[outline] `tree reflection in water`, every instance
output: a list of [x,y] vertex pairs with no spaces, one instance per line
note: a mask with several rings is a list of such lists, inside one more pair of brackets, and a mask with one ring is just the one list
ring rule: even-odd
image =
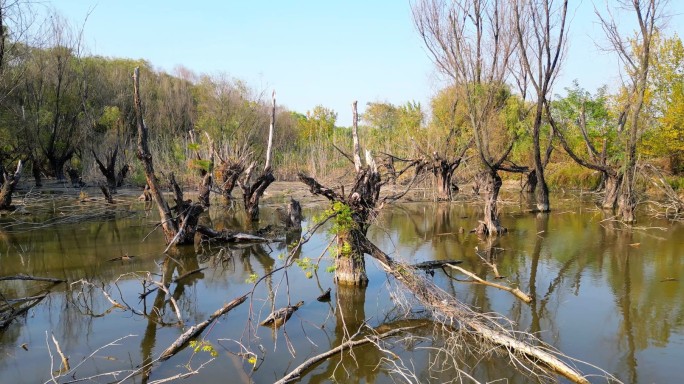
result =
[[[624,382],[673,382],[679,377],[682,352],[677,343],[684,335],[684,287],[681,283],[684,273],[681,255],[684,226],[656,220],[641,223],[645,228],[626,228],[598,210],[573,201],[549,214],[529,214],[524,206],[506,205],[502,210],[502,222],[511,232],[488,243],[467,231],[477,226],[478,207],[460,204],[407,204],[386,209],[370,234],[374,242],[400,259],[409,262],[454,259],[463,260],[463,267],[486,279],[522,289],[536,298],[530,305],[492,288],[448,280],[439,270],[431,279],[463,301],[484,312],[496,311],[512,319],[519,329],[536,334],[568,354],[618,373]],[[163,273],[164,281],[199,267],[209,268],[171,285],[169,295],[177,301],[186,325],[196,324],[227,301],[252,289],[246,281],[250,275],[264,276],[280,267],[298,234],[287,235],[287,242],[265,245],[182,248],[170,258],[162,256],[163,242],[155,233],[142,242],[151,230],[146,217],[136,217],[123,220],[90,223],[38,231],[0,231],[0,261],[3,276],[24,273],[103,283],[118,296],[114,283],[119,276],[146,270]],[[264,311],[287,304],[287,282],[293,302],[303,299],[306,303],[285,326],[297,353],[293,358],[282,345],[283,338],[272,339],[271,329],[258,329],[244,338],[249,306],[241,307],[220,319],[206,336],[209,342],[224,338],[245,341],[245,346],[266,360],[255,370],[231,345],[221,351],[218,361],[187,382],[207,382],[229,377],[246,382],[269,382],[312,355],[339,345],[366,320],[376,328],[387,322],[394,327],[405,312],[396,309],[387,289],[385,274],[369,263],[371,283],[366,289],[334,287],[326,257],[310,281],[298,267],[291,268],[286,281],[280,271],[260,284],[255,293],[256,304],[263,303]],[[0,374],[3,380],[28,383],[44,380],[41,370],[48,360],[44,343],[45,330],[53,331],[66,353],[76,360],[105,343],[129,333],[139,334],[141,339],[128,339],[121,349],[108,352],[115,360],[98,361],[88,368],[90,373],[125,364],[126,368],[150,362],[177,337],[181,329],[167,325],[177,320],[165,294],[158,290],[138,305],[136,296],[143,290],[133,278],[116,282],[128,303],[146,313],[145,318],[116,310],[100,318],[79,311],[65,285],[55,287],[47,300],[0,334]],[[303,381],[317,383],[339,381],[384,383],[392,380],[388,367],[378,363],[388,355],[369,345],[335,357],[311,369]],[[414,333],[414,344],[392,341],[392,352],[413,365],[421,381],[448,381],[455,370],[434,371],[444,359],[429,350],[441,341],[425,328]],[[462,366],[481,380],[506,379],[513,383],[525,383],[529,379],[511,371],[507,361],[494,358],[484,361],[464,351]],[[176,372],[193,353],[186,349],[170,362],[145,371],[136,380],[144,382]],[[316,259],[330,239],[322,233],[294,257]],[[95,289],[80,296],[99,314],[111,306]],[[213,226],[242,226],[237,215],[211,216]],[[2,294],[16,298],[29,292],[24,286],[3,284]],[[328,305],[314,301],[330,285],[335,296]],[[138,256],[130,261],[106,261],[126,253]],[[495,266],[504,279],[495,279],[495,272],[480,257]],[[17,346],[26,343],[29,351],[17,350]],[[268,353],[261,356],[259,345]]]

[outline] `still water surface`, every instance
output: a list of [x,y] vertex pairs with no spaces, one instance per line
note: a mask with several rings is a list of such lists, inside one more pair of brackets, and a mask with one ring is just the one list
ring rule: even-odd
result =
[[[31,229],[23,225],[0,232],[0,276],[24,274],[68,279],[69,283],[55,286],[47,298],[0,333],[0,383],[46,383],[60,365],[50,335],[54,335],[73,367],[88,357],[72,377],[60,379],[64,382],[105,372],[129,370],[155,358],[183,332],[166,295],[155,292],[140,300],[146,271],[174,276],[202,267],[208,268],[170,286],[170,294],[176,300],[186,327],[202,321],[223,304],[252,290],[251,275],[261,276],[281,266],[288,247],[283,243],[245,247],[185,247],[165,258],[161,232],[154,231],[155,213],[146,214],[141,203],[132,203],[129,216]],[[551,215],[526,214],[524,203],[501,206],[502,222],[511,231],[492,244],[499,273],[507,277],[501,281],[519,287],[536,299],[529,305],[500,290],[452,280],[439,271],[433,276],[439,286],[483,312],[499,312],[514,321],[518,330],[534,333],[567,355],[597,365],[626,383],[678,383],[684,375],[684,225],[644,217],[638,230],[624,230],[591,205],[570,199],[556,201]],[[405,325],[426,315],[414,306],[410,312],[395,303],[400,291],[369,257],[367,261],[370,284],[365,290],[336,288],[326,268],[332,264],[326,256],[310,279],[299,265],[261,281],[248,301],[225,315],[203,335],[217,357],[184,382],[271,383],[308,358],[336,346],[365,320],[371,327],[383,329]],[[481,214],[476,204],[407,203],[386,209],[370,232],[370,238],[396,258],[411,262],[452,259],[464,260],[462,266],[494,282],[493,273],[478,256],[488,244],[469,232]],[[370,346],[316,365],[300,382],[310,383],[345,382],[374,383],[402,382],[385,354]],[[441,336],[430,328],[421,328],[412,340],[396,339],[385,345],[416,373],[420,382],[448,382],[458,374],[433,348],[441,346]],[[464,347],[457,367],[483,382],[504,379],[516,384],[531,380],[510,368],[505,358],[471,356]],[[188,349],[134,378],[132,382],[151,382],[196,368],[212,359],[211,352]],[[285,306],[289,302],[305,301],[285,327],[276,331],[257,325],[273,308]],[[49,284],[17,281],[1,283],[0,291],[6,299],[34,295]],[[324,230],[304,246],[298,258],[316,261],[331,240]],[[207,223],[215,227],[242,228],[242,214],[221,212],[213,207]],[[115,299],[149,315],[143,316],[112,307],[99,289],[103,287]],[[332,302],[318,302],[315,298],[332,286]],[[263,208],[263,222],[276,221],[273,207]],[[309,207],[304,216],[312,219],[321,209]],[[107,261],[123,255],[135,255],[131,260]],[[596,369],[579,364],[584,373],[597,373]],[[87,288],[77,282],[83,278],[96,285]],[[19,220],[45,220],[40,215]],[[114,382],[111,376],[94,382]],[[116,345],[100,348],[123,337]],[[3,226],[18,218],[4,219]],[[51,368],[50,352],[56,363]]]

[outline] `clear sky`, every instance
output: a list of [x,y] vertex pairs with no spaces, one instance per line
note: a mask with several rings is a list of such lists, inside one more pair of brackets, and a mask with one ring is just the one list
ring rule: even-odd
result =
[[[84,26],[84,41],[90,53],[105,56],[147,59],[156,67],[170,72],[179,64],[198,73],[225,73],[245,81],[258,91],[276,90],[279,104],[303,113],[319,104],[338,111],[338,125],[349,125],[351,121],[351,101],[358,100],[361,111],[368,101],[387,101],[398,105],[414,99],[427,107],[431,96],[443,86],[413,27],[409,0],[295,0],[287,1],[241,0],[197,1],[159,0],[54,0],[49,4],[77,27]],[[555,91],[561,93],[576,78],[585,89],[593,90],[605,83],[616,84],[619,66],[612,58],[595,47],[594,41],[603,41],[600,28],[593,13],[593,3],[588,0],[572,0],[571,46]],[[684,0],[673,0],[669,33],[676,31],[684,37]],[[604,1],[596,0],[604,8]]]

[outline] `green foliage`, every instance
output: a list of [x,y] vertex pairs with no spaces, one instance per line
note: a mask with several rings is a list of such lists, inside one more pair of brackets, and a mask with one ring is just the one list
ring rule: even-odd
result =
[[356,227],[356,224],[353,218],[351,208],[347,205],[341,202],[333,202],[330,208],[314,218],[314,222],[320,222],[331,216],[333,224],[329,230],[329,233],[335,235],[347,232]]
[[248,276],[248,278],[244,281],[248,284],[254,284],[259,278],[258,274],[253,273]]
[[676,191],[684,191],[684,177],[678,177],[675,176],[671,177],[666,177],[666,180],[671,187]]
[[647,156],[656,157],[669,157],[671,170],[678,173],[684,171],[684,46],[679,36],[675,35],[670,38],[657,38],[653,48],[654,55],[651,73],[652,80],[649,89],[646,109],[654,121],[651,127],[644,132],[643,151]]
[[190,162],[191,166],[196,169],[201,169],[208,172],[211,170],[211,164],[210,160],[209,160],[192,159]]
[[586,190],[596,188],[601,178],[600,173],[583,167],[573,162],[565,163],[552,163],[547,166],[546,171],[546,180],[550,188],[559,188],[582,189]]
[[558,98],[552,105],[553,118],[562,125],[564,136],[574,152],[585,158],[589,158],[588,150],[583,137],[580,125],[584,117],[587,134],[589,141],[599,153],[603,151],[604,142],[606,147],[606,155],[609,162],[616,163],[622,158],[624,151],[624,145],[621,141],[617,130],[619,111],[612,111],[611,99],[607,93],[606,87],[599,88],[596,93],[592,94],[579,86],[576,80],[571,88],[566,88],[567,96]]
[[315,139],[328,138],[331,136],[337,119],[337,114],[334,110],[318,105],[311,111],[307,111],[306,116],[302,116],[297,120],[300,142],[303,143],[308,143],[314,141]]
[[204,352],[209,353],[211,357],[218,357],[218,352],[210,342],[202,340],[200,341],[192,340],[189,342],[189,346],[194,349],[193,350],[194,353]]
[[314,271],[318,268],[317,264],[313,263],[311,259],[307,257],[304,258],[296,260],[296,264],[301,268],[301,270],[305,272],[305,276],[309,279],[313,277],[313,271]]

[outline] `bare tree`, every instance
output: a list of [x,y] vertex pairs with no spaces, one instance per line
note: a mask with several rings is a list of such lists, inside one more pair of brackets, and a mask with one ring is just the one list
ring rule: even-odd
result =
[[94,149],[91,149],[92,154],[97,164],[100,171],[106,179],[107,184],[106,185],[110,193],[116,193],[116,189],[122,186],[125,179],[130,169],[129,164],[123,164],[117,173],[116,166],[120,146],[117,142],[112,149],[105,154],[105,162],[101,161]]
[[275,179],[272,169],[272,152],[273,134],[275,127],[275,116],[276,106],[275,91],[273,91],[272,96],[271,121],[270,121],[265,164],[262,172],[253,183],[251,180],[252,172],[257,162],[252,163],[245,172],[244,179],[237,181],[243,192],[243,197],[244,207],[251,221],[259,221],[259,201],[268,187]]
[[663,16],[663,9],[668,0],[619,0],[620,5],[635,17],[639,27],[634,35],[628,35],[620,30],[616,20],[610,12],[606,15],[596,11],[611,48],[616,52],[622,64],[626,67],[627,79],[625,86],[628,98],[628,105],[624,110],[626,114],[627,141],[624,162],[624,175],[622,179],[621,190],[618,200],[618,214],[624,222],[635,222],[636,197],[634,189],[635,185],[636,163],[637,158],[636,151],[637,142],[643,129],[641,125],[640,117],[648,84],[649,71],[651,64],[651,46]]
[[568,31],[566,27],[568,0],[557,1],[551,0],[513,0],[513,10],[520,68],[521,75],[527,80],[519,83],[532,85],[536,97],[532,132],[534,168],[530,175],[534,175],[527,180],[535,180],[534,184],[530,183],[530,188],[536,192],[536,199],[537,211],[546,212],[550,210],[548,188],[544,174],[545,165],[549,158],[551,146],[547,146],[546,156],[543,162],[540,141],[540,134],[544,109],[544,104],[548,97],[560,67],[565,49]]
[[193,244],[198,218],[203,211],[200,204],[184,200],[182,191],[176,182],[173,173],[169,177],[174,192],[176,204],[174,208],[175,214],[164,199],[154,169],[152,156],[148,144],[148,129],[143,119],[139,87],[139,68],[135,67],[133,76],[134,90],[134,103],[138,133],[138,148],[137,157],[143,164],[144,171],[151,196],[158,208],[161,224],[164,234],[166,243],[170,246],[174,244]]
[[352,127],[353,149],[352,155],[342,154],[353,163],[355,171],[355,179],[352,187],[345,194],[345,189],[342,185],[339,191],[324,186],[314,179],[302,173],[298,175],[301,182],[307,185],[310,189],[311,193],[324,196],[333,203],[331,211],[336,221],[336,239],[337,243],[335,259],[335,280],[338,284],[361,286],[367,286],[368,278],[366,274],[364,256],[366,249],[362,246],[371,223],[385,203],[395,201],[405,195],[410,189],[422,171],[423,161],[412,161],[401,173],[411,168],[415,168],[415,173],[405,190],[396,194],[380,197],[381,189],[390,179],[383,180],[378,167],[369,150],[365,151],[365,159],[361,159],[361,148],[358,133],[358,125],[357,102],[352,103],[353,120]]
[[483,0],[455,0],[448,5],[439,0],[421,0],[412,5],[414,23],[431,57],[440,71],[457,87],[463,91],[467,117],[472,129],[480,163],[480,171],[478,177],[485,199],[484,217],[477,229],[478,234],[496,235],[506,230],[500,224],[497,211],[497,199],[502,182],[498,172],[502,170],[511,171],[521,171],[525,168],[504,165],[516,139],[515,133],[508,133],[498,118],[498,113],[510,94],[505,84],[509,73],[509,64],[516,42],[511,20],[509,2],[502,0],[487,1]]
[[617,135],[620,141],[624,142],[624,159],[622,164],[609,165],[606,158],[606,141],[600,151],[591,141],[587,135],[586,112],[582,105],[578,124],[589,153],[589,159],[583,159],[571,149],[550,112],[550,102],[545,101],[548,117],[566,152],[580,165],[602,172],[605,183],[605,195],[602,204],[604,208],[611,209],[618,205],[618,215],[622,221],[629,223],[636,220],[634,211],[636,207],[635,180],[637,162],[636,146],[644,129],[640,115],[643,107],[651,62],[651,47],[664,16],[663,11],[668,0],[620,0],[618,9],[633,14],[638,27],[634,34],[622,33],[613,13],[608,8],[604,14],[595,9],[609,44],[609,49],[617,53],[621,63],[625,68],[626,75],[621,90],[624,102],[619,106],[620,115],[616,124]]

